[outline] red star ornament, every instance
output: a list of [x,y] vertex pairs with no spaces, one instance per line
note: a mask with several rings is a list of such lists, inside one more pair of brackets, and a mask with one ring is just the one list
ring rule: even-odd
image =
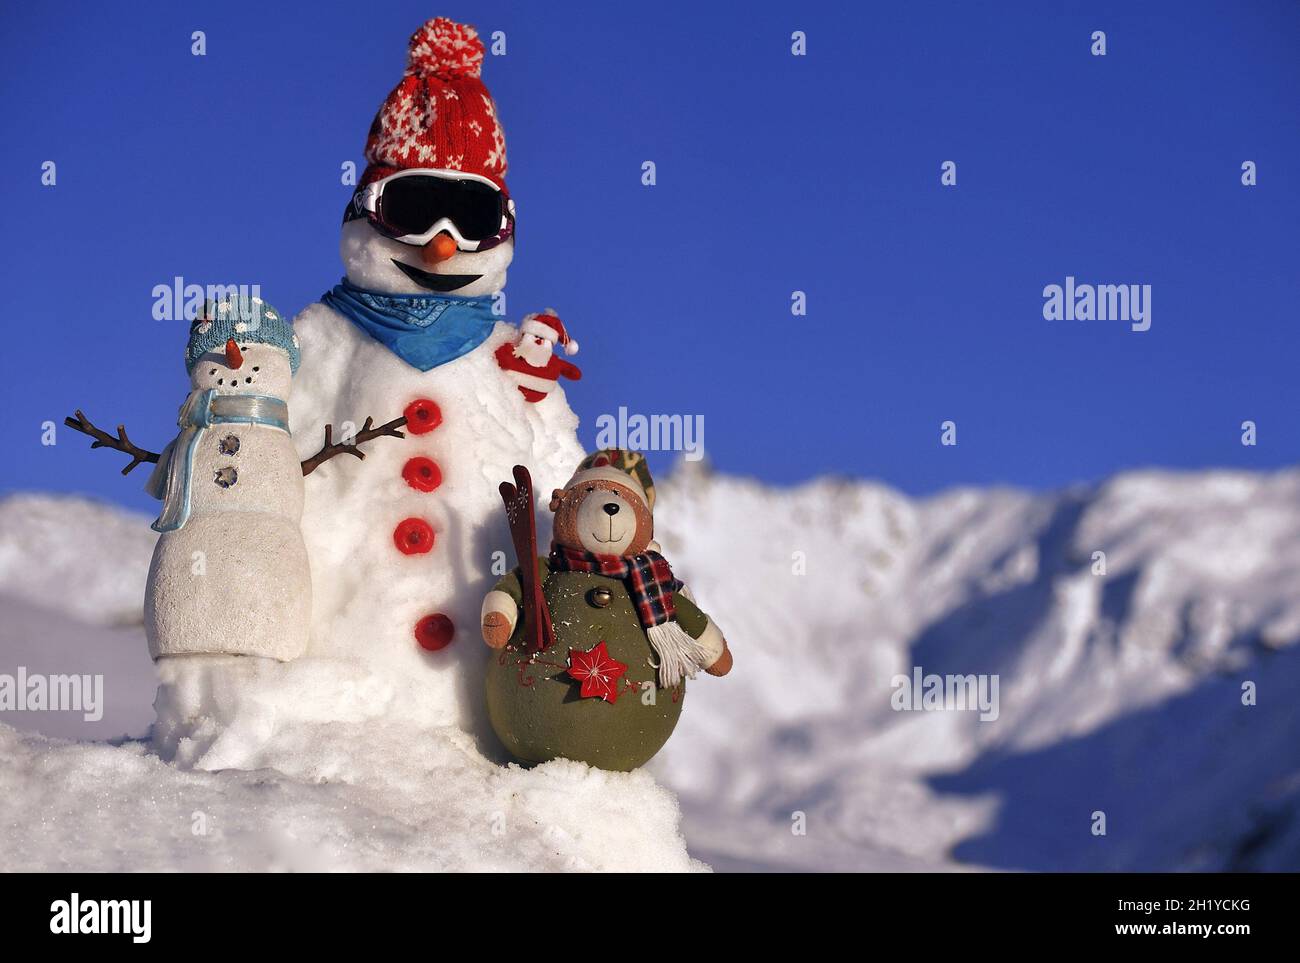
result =
[[611,658],[605,642],[601,641],[598,645],[586,652],[575,649],[569,649],[567,674],[581,683],[581,693],[582,698],[597,697],[614,704],[619,696],[618,682],[627,670],[627,666]]

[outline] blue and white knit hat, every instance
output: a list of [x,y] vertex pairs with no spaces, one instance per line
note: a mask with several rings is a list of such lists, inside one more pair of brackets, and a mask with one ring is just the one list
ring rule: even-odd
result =
[[289,355],[292,373],[297,371],[300,361],[299,343],[290,323],[272,306],[258,297],[249,298],[237,296],[218,301],[206,300],[203,309],[192,325],[185,357],[187,373],[191,371],[205,353],[222,351],[227,341],[232,339],[242,343],[261,343],[279,347]]

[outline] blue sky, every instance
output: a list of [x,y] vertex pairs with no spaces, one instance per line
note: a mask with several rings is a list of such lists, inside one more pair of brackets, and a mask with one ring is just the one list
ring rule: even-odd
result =
[[[153,320],[153,286],[172,280],[258,283],[271,303],[294,314],[339,278],[340,164],[359,157],[374,109],[401,75],[407,35],[428,16],[445,15],[507,34],[507,56],[488,58],[484,75],[504,121],[521,234],[507,292],[512,316],[554,304],[582,344],[583,381],[568,390],[591,444],[597,416],[617,409],[703,415],[708,453],[718,469],[788,483],[828,473],[877,478],[916,494],[972,482],[1054,487],[1135,467],[1276,467],[1300,461],[1296,400],[1300,143],[1300,3],[640,4],[446,3],[27,5],[5,11],[0,36],[6,200],[2,249],[10,367],[0,384],[12,438],[0,488],[83,491],[147,510],[140,472],[122,480],[119,456],[95,451],[69,431],[53,449],[40,445],[40,425],[81,407],[104,426],[123,421],[139,444],[161,447],[185,392],[183,324]],[[1042,288],[1070,275],[1082,282],[1151,284],[1152,329],[1135,334],[1121,321],[1044,321]],[[1259,445],[1240,445],[1240,423],[1257,421]],[[958,423],[957,447],[939,445],[942,421]],[[940,164],[957,162],[957,187],[940,186]],[[807,56],[790,55],[791,31],[807,32]],[[1107,32],[1107,56],[1090,55],[1092,31]],[[41,186],[41,163],[57,162],[57,186]],[[1244,160],[1258,164],[1258,186],[1241,186]],[[207,56],[190,55],[192,31],[206,32]],[[807,292],[807,316],[790,315],[794,290]],[[640,184],[644,160],[657,163],[658,184]]]

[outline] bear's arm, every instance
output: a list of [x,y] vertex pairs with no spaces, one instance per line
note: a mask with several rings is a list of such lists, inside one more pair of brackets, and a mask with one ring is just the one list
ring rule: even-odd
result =
[[714,664],[721,656],[725,647],[725,639],[721,632],[707,615],[690,599],[680,592],[676,592],[673,597],[677,620],[683,630],[700,644],[704,653],[699,663],[701,667],[706,668]]
[[504,615],[510,627],[512,637],[520,622],[519,617],[522,611],[522,590],[519,570],[515,569],[499,580],[494,587],[484,598],[481,611],[481,621],[486,620],[491,613],[498,613]]
[[[523,603],[522,580],[520,570],[516,568],[499,580],[492,590],[485,596],[481,612],[481,620],[494,611],[505,615],[511,628],[512,642],[515,634],[522,624],[519,617],[522,613]],[[551,570],[546,558],[538,558],[540,580],[544,583]]]

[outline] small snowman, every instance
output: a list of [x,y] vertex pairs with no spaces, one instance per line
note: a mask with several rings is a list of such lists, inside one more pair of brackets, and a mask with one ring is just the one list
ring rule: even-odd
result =
[[281,661],[295,660],[307,649],[312,597],[310,568],[300,526],[304,497],[304,476],[329,457],[346,452],[364,458],[356,444],[384,434],[402,438],[401,419],[373,429],[369,418],[354,439],[335,444],[328,426],[322,451],[301,463],[289,431],[288,397],[300,357],[298,340],[285,317],[259,298],[238,298],[208,303],[192,326],[185,358],[192,388],[179,413],[179,435],[158,455],[133,445],[120,425],[117,439],[94,427],[80,411],[64,423],[96,439],[94,447],[109,447],[133,455],[124,475],[141,462],[157,462],[145,489],[164,504],[152,527],[160,533],[149,571],[144,608],[150,654],[155,660],[178,656],[254,656]]

